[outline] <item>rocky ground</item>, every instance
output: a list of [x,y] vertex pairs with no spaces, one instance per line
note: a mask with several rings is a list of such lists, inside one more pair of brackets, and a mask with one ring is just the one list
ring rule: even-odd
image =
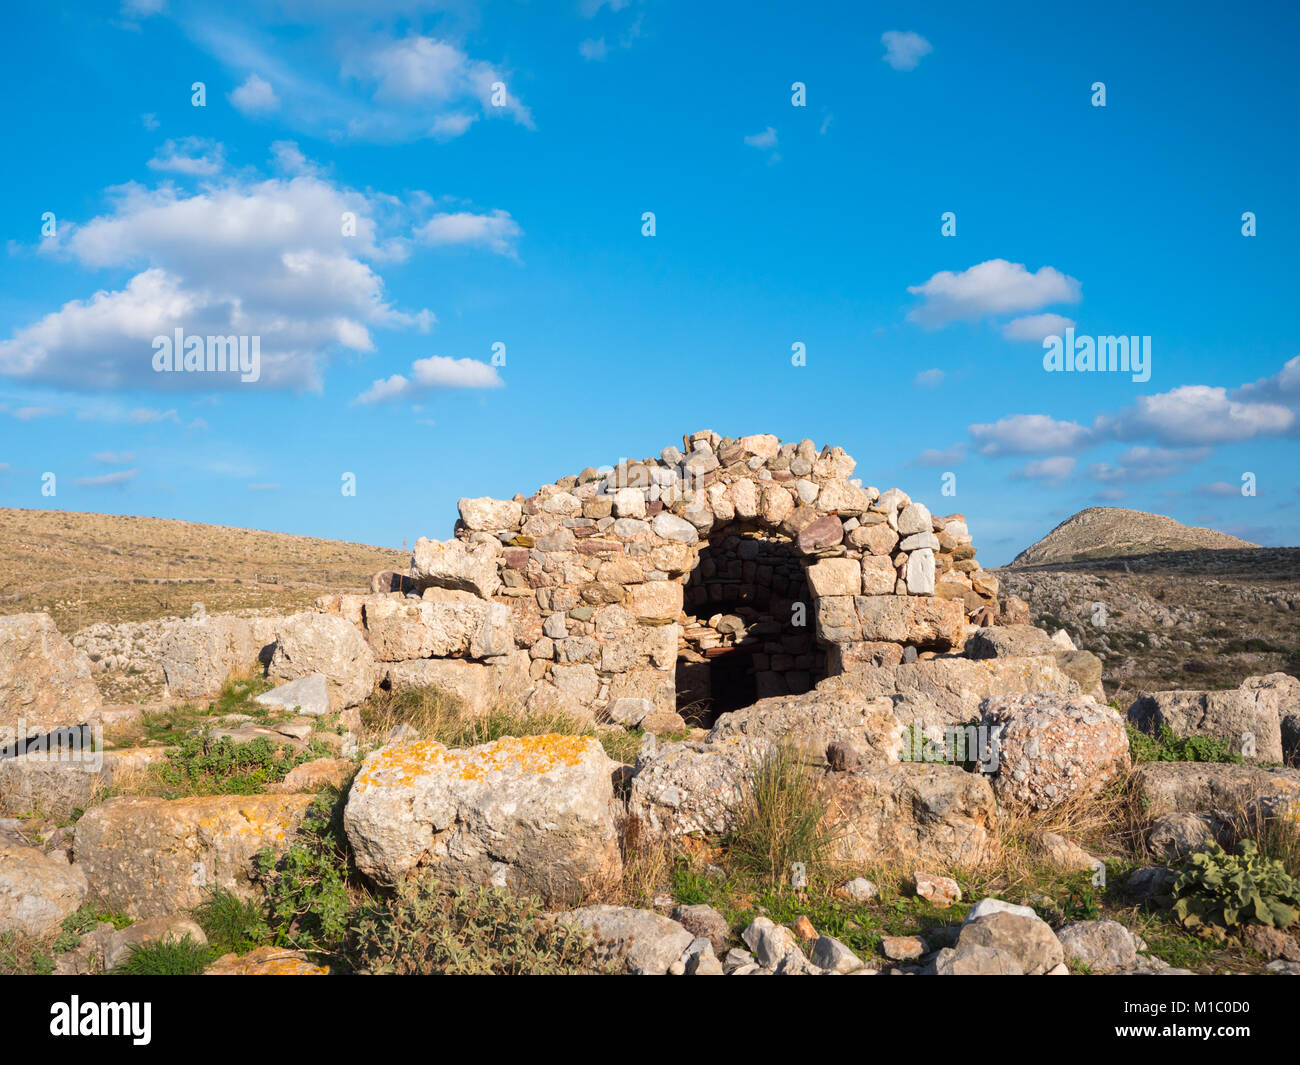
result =
[[[1281,673],[1253,679],[1230,691],[1152,695],[1120,714],[1087,694],[1101,671],[1065,637],[1018,623],[969,630],[965,650],[825,679],[811,692],[769,698],[677,736],[500,704],[477,708],[437,690],[377,691],[362,667],[367,635],[337,614],[311,613],[268,619],[213,618],[169,636],[173,681],[212,695],[105,708],[89,665],[40,614],[0,619],[0,698],[38,731],[71,704],[102,721],[102,744],[77,760],[31,753],[0,761],[0,970],[15,972],[626,972],[694,975],[1067,974],[1300,971],[1300,943],[1288,915],[1300,892],[1300,771],[1278,767],[1300,741],[1300,683]],[[1191,856],[1214,852],[1244,840],[1278,865],[1266,895],[1275,921],[1190,922],[1177,906],[1209,904]]]
[[1078,646],[1096,654],[1103,660],[1106,692],[1123,706],[1136,693],[1173,688],[1231,688],[1251,675],[1280,671],[1300,677],[1300,548],[1174,551],[1045,566],[1004,568],[995,572],[1004,592],[1027,601],[1034,624],[1053,631],[1064,627]]

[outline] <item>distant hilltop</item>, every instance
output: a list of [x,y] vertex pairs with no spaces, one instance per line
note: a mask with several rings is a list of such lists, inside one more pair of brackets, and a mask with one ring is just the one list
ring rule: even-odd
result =
[[1130,509],[1109,507],[1093,507],[1078,512],[1061,523],[1045,537],[1023,551],[1010,564],[1010,568],[1172,551],[1254,548],[1261,546],[1236,537],[1210,529],[1185,525],[1165,516]]

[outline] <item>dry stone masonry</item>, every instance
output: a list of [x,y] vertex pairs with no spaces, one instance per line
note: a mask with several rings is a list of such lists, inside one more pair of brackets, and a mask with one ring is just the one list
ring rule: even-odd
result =
[[374,655],[377,681],[391,689],[430,684],[457,693],[479,709],[506,698],[523,699],[532,710],[554,710],[635,726],[654,715],[661,727],[680,712],[690,724],[711,725],[717,715],[763,698],[807,692],[825,677],[914,661],[920,653],[960,650],[968,621],[997,615],[997,580],[981,570],[962,514],[939,517],[898,489],[881,492],[853,477],[856,462],[841,449],[753,434],[735,439],[703,430],[651,458],[578,473],[509,500],[461,498],[453,539],[419,539],[414,550],[409,584],[393,574],[378,575],[370,595],[326,596],[317,606],[356,625]]

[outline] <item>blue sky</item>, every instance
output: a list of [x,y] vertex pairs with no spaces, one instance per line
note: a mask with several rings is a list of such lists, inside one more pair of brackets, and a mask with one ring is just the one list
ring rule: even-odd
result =
[[[1270,544],[1299,544],[1300,351],[1294,322],[1299,16],[1289,5],[1179,5],[1172,17],[1101,2],[1047,14],[1040,4],[683,4],[644,0],[464,3],[269,0],[219,5],[137,0],[120,7],[70,4],[11,12],[0,88],[6,101],[8,164],[0,175],[0,505],[152,515],[386,544],[449,534],[460,495],[508,496],[589,466],[657,453],[686,431],[763,432],[845,446],[865,483],[903,488],[939,512],[965,511],[986,564],[1002,563],[1075,510],[1098,504],[1152,510]],[[1151,375],[1045,372],[1041,339],[1069,325],[1081,336],[1151,336]],[[153,371],[154,336],[257,335],[261,377]],[[941,234],[943,213],[956,214],[956,236]]]

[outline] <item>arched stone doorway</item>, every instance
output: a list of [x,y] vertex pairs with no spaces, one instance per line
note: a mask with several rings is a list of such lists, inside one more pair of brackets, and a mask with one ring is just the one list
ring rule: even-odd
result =
[[804,565],[788,535],[750,523],[734,522],[712,533],[698,545],[697,564],[684,580],[683,615],[676,668],[677,710],[689,725],[711,727],[719,715],[750,705],[763,697],[806,692],[826,675],[826,653],[816,642],[810,594]]

